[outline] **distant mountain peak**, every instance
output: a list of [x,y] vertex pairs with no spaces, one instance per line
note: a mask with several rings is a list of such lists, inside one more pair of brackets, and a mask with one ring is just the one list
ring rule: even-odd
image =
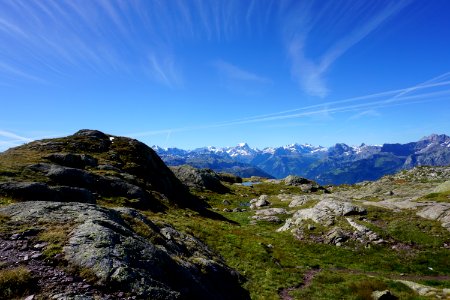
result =
[[324,184],[352,183],[364,180],[372,180],[399,170],[411,168],[418,165],[448,165],[450,161],[450,137],[444,134],[433,134],[415,142],[399,144],[368,145],[364,143],[357,145],[350,146],[344,143],[338,143],[328,148],[320,146],[316,146],[306,143],[302,144],[294,143],[279,147],[267,147],[261,150],[251,147],[246,143],[241,143],[233,147],[205,147],[189,151],[177,150],[158,151],[159,148],[153,147],[166,161],[176,164],[189,163],[193,165],[235,173],[244,174],[242,170],[246,170],[244,175],[249,176],[260,174],[264,172],[278,178],[282,178],[292,174],[315,179]]

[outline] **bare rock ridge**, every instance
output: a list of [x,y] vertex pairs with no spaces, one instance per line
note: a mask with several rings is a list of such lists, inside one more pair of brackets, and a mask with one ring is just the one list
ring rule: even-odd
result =
[[151,148],[136,140],[124,137],[111,136],[95,130],[80,130],[71,136],[60,138],[35,141],[25,145],[11,149],[0,154],[0,168],[9,170],[6,182],[0,184],[0,194],[21,200],[73,201],[93,203],[97,200],[108,201],[118,201],[132,207],[157,210],[163,209],[167,205],[174,205],[190,207],[205,205],[201,201],[191,196],[186,188]]

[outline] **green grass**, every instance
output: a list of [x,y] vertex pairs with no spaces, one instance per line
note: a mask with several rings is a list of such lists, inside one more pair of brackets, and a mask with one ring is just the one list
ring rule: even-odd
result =
[[33,290],[35,282],[30,272],[27,268],[21,266],[11,269],[6,269],[0,270],[0,299],[10,299],[17,298],[31,292]]
[[415,201],[424,202],[432,201],[437,202],[441,202],[450,203],[450,191],[444,191],[446,192],[441,192],[431,193],[426,195],[422,197]]
[[[243,286],[250,291],[252,299],[279,299],[278,290],[300,284],[307,269],[320,267],[325,270],[339,269],[352,270],[359,272],[374,272],[381,277],[395,275],[402,273],[408,274],[427,275],[448,274],[450,269],[450,258],[448,250],[436,248],[432,246],[425,247],[420,251],[407,252],[394,250],[387,246],[373,246],[367,249],[363,246],[355,247],[338,247],[306,241],[296,241],[290,232],[274,232],[280,225],[260,222],[257,226],[249,225],[250,212],[240,213],[223,213],[231,222],[203,218],[194,212],[172,210],[166,214],[154,214],[148,213],[152,220],[159,220],[173,224],[177,229],[190,233],[204,241],[222,256],[230,266],[236,269],[248,279]],[[300,294],[298,299],[337,299],[333,296],[336,286],[329,284],[322,286],[313,284],[312,290],[317,288],[317,292],[309,292],[312,298],[302,298]],[[351,297],[344,299],[357,299],[358,294],[357,290],[353,290],[348,286],[350,282],[346,279],[339,287],[339,293],[344,292]],[[313,232],[320,231],[317,227]],[[431,266],[435,271],[428,270]]]
[[56,255],[62,253],[64,245],[68,239],[69,233],[73,226],[72,224],[55,225],[53,224],[46,224],[45,229],[37,237],[39,241],[46,242],[48,243],[43,252],[43,256],[48,260],[52,260]]
[[314,277],[312,284],[305,288],[295,290],[290,294],[297,299],[342,299],[361,300],[372,299],[372,295],[373,291],[380,291],[388,289],[396,296],[400,299],[427,299],[418,296],[406,286],[400,283],[380,277],[375,277],[364,275],[333,271],[322,271]]

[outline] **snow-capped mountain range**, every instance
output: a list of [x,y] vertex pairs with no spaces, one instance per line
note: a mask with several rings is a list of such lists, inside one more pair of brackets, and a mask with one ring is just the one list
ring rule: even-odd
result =
[[217,171],[224,171],[247,177],[254,175],[279,178],[292,174],[314,179],[323,184],[352,183],[364,180],[374,180],[386,174],[393,173],[401,169],[406,169],[422,165],[450,165],[450,136],[433,134],[418,141],[405,144],[394,144],[349,146],[343,143],[339,143],[329,148],[307,144],[294,144],[278,147],[269,147],[262,149],[252,148],[246,143],[241,143],[233,147],[204,147],[192,150],[186,150],[175,148],[162,148],[158,146],[152,147],[168,165],[190,164],[195,167],[211,168]]

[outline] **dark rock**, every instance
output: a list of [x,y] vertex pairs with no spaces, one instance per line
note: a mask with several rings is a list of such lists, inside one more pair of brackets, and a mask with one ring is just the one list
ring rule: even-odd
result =
[[220,181],[220,177],[216,173],[210,169],[197,169],[193,167],[186,165],[181,166],[169,167],[175,175],[182,183],[191,188],[203,190],[205,189],[221,193],[227,192],[228,190]]
[[65,167],[56,165],[51,165],[50,169],[46,175],[51,179],[53,183],[86,188],[91,188],[95,184],[98,179],[98,177],[86,171],[74,168]]
[[102,139],[109,139],[109,137],[105,134],[102,132],[97,130],[84,129],[77,131],[73,136],[93,137],[95,138]]
[[47,184],[43,183],[35,182],[7,182],[5,183],[0,183],[0,194],[6,196],[14,198],[20,200],[24,201],[35,200],[40,201],[54,201],[57,197],[57,193],[53,190],[49,188]]
[[119,168],[113,166],[108,164],[104,164],[106,165],[99,165],[96,167],[100,170],[103,170],[114,171],[119,173],[122,172]]
[[299,186],[305,184],[309,184],[313,181],[311,181],[305,178],[293,175],[288,175],[284,180],[285,185],[294,186]]
[[83,169],[87,166],[94,167],[98,165],[98,160],[90,155],[86,154],[61,153],[55,153],[43,157],[53,162],[64,166],[76,168]]
[[69,187],[65,186],[58,186],[52,187],[44,183],[36,182],[10,182],[8,183],[0,183],[0,194],[11,197],[18,200],[25,201],[52,201],[75,202],[95,203],[96,202],[95,198],[90,191],[82,188]]
[[220,180],[224,182],[231,183],[241,183],[243,182],[242,178],[236,175],[228,173],[221,172],[217,172],[219,173],[216,173]]
[[82,188],[73,187],[67,186],[57,186],[53,187],[50,187],[50,189],[57,192],[57,199],[54,201],[69,202],[93,203],[92,204],[96,203],[96,198],[93,194],[93,193],[86,189]]

